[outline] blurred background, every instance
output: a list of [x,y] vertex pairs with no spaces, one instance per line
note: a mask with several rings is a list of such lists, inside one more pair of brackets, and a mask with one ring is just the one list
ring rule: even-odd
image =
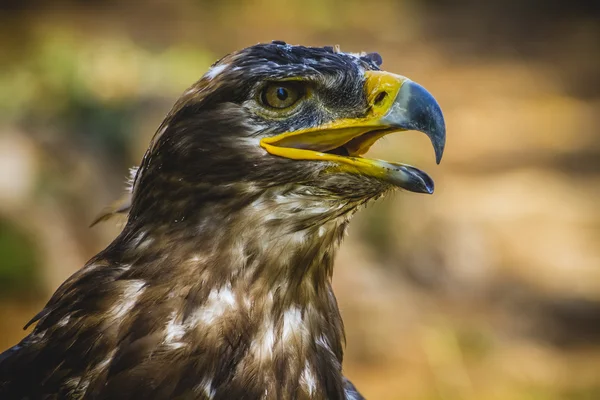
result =
[[128,167],[138,163],[153,133],[178,96],[224,54],[252,44],[279,39],[289,43],[321,46],[339,44],[346,51],[377,51],[383,56],[385,69],[413,78],[434,94],[444,109],[449,139],[442,165],[436,166],[428,139],[418,132],[389,136],[374,146],[372,156],[411,163],[429,171],[437,183],[435,196],[398,193],[358,214],[338,257],[334,280],[348,335],[344,371],[369,399],[553,399],[600,400],[600,2],[547,0],[428,0],[380,1],[337,0],[167,1],[81,1],[2,0],[0,15],[0,352],[24,337],[23,325],[40,310],[57,286],[114,238],[122,226],[112,221],[88,228],[95,215],[122,193]]

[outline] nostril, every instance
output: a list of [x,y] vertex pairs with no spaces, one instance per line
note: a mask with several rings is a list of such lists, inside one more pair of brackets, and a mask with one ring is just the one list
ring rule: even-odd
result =
[[374,105],[380,105],[387,96],[387,92],[383,91],[379,93],[378,93],[374,100]]

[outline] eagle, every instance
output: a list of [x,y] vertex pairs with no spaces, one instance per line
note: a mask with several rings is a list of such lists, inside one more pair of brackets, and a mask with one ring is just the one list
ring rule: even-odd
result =
[[368,158],[363,156],[378,139],[393,132],[412,130],[423,132],[430,138],[439,164],[445,145],[445,126],[440,106],[428,91],[408,78],[381,70],[382,58],[378,53],[344,53],[337,47],[307,47],[275,41],[248,47],[221,58],[178,99],[154,135],[138,169],[134,169],[129,200],[113,211],[127,213],[127,221],[117,238],[68,279],[56,291],[43,309],[28,323],[36,326],[22,341],[0,355],[0,399],[343,399],[354,400],[363,398],[343,373],[344,327],[332,286],[334,258],[353,214],[365,204],[397,189],[432,194],[435,184],[425,172],[405,164]]

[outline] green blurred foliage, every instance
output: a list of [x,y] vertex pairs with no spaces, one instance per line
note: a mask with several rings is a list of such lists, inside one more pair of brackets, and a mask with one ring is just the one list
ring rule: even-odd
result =
[[30,38],[20,57],[5,65],[0,77],[0,109],[4,118],[34,129],[50,125],[54,134],[79,137],[75,139],[87,143],[87,147],[98,149],[121,161],[127,157],[133,138],[135,119],[145,103],[174,97],[179,94],[177,88],[184,88],[197,80],[215,59],[211,53],[200,48],[182,45],[169,46],[161,48],[147,48],[120,35],[92,38],[74,35],[72,31],[57,27],[44,29]]
[[36,270],[40,264],[39,253],[32,237],[9,220],[0,218],[0,253],[2,257],[0,264],[0,298],[6,298],[10,296],[18,296],[24,293],[31,293],[38,289],[39,275]]

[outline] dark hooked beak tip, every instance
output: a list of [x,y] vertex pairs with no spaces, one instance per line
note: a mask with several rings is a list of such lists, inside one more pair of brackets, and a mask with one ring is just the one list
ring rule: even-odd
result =
[[415,130],[425,133],[429,138],[434,148],[437,165],[441,162],[445,146],[446,136],[446,132],[444,119],[441,108],[433,96],[422,86],[412,81],[406,80],[402,85],[393,104],[384,119],[386,123],[407,130]]
[[434,190],[434,182],[432,178],[423,171],[411,166],[407,165],[403,165],[400,169],[402,171],[403,181],[401,187],[407,190],[418,193],[433,194]]

